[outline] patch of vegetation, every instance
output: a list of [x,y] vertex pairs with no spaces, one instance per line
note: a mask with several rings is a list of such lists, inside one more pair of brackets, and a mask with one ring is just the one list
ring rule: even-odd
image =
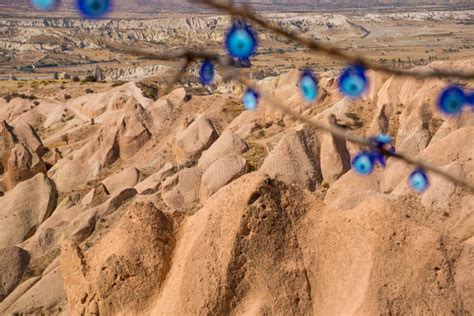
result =
[[42,80],[38,82],[38,85],[48,85],[55,82],[56,81],[50,80]]
[[68,94],[65,94],[64,96],[65,100],[68,100],[72,98],[72,96]]
[[61,141],[63,141],[67,146],[69,143],[69,135],[67,134],[65,134],[61,136]]
[[441,126],[444,122],[444,120],[439,118],[431,118],[429,121],[429,127],[430,133],[431,135],[435,135]]
[[264,146],[261,145],[250,141],[249,146],[249,150],[243,154],[243,156],[247,161],[249,165],[249,170],[250,172],[258,170],[261,166],[268,153]]
[[223,112],[230,113],[234,116],[236,117],[237,116],[244,111],[244,108],[241,102],[238,102],[234,100],[228,100],[223,107]]
[[27,95],[22,93],[12,92],[14,93],[9,93],[2,96],[5,100],[6,102],[10,102],[12,98],[19,98],[26,99],[32,101],[37,99],[37,97],[33,95]]
[[115,82],[111,84],[111,88],[117,87],[122,85],[128,82],[124,81],[117,81],[119,82]]
[[93,90],[89,88],[88,87],[85,91],[86,94],[90,94],[94,93],[94,90]]
[[135,84],[141,89],[142,93],[145,97],[149,98],[155,101],[159,99],[159,90],[158,85],[157,85],[154,83],[150,83],[142,81],[138,82]]
[[96,77],[92,75],[89,75],[85,77],[81,82],[81,84],[83,84],[91,82],[97,82],[97,78]]

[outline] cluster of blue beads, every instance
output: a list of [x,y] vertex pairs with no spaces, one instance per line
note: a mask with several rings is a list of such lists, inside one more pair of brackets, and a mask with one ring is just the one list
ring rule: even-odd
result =
[[[112,4],[111,1],[113,0],[75,0],[76,7],[81,15],[86,18],[92,19],[96,19],[104,17],[111,9]],[[60,2],[59,0],[31,0],[31,4],[38,10],[44,11],[48,11],[56,9],[59,6]]]
[[[228,54],[234,59],[246,61],[256,53],[258,44],[256,35],[252,29],[247,23],[240,21],[235,21],[225,36],[225,44]],[[378,135],[372,139],[377,150],[359,152],[352,160],[352,165],[356,172],[362,175],[368,175],[372,173],[377,163],[385,167],[386,156],[395,151],[392,145],[392,138],[387,135]],[[360,65],[351,65],[343,70],[338,80],[339,91],[347,97],[356,98],[362,96],[368,85],[368,81],[365,68]],[[474,92],[468,93],[457,86],[448,86],[440,95],[438,101],[438,109],[446,115],[458,114],[463,108],[470,106],[474,111]],[[111,0],[76,0],[76,6],[83,17],[94,19],[101,18],[111,10]],[[317,99],[318,93],[318,79],[311,70],[304,70],[300,77],[299,86],[305,100],[311,102]],[[419,192],[425,191],[429,184],[428,177],[423,169],[418,168],[409,175],[409,183],[413,190]],[[209,85],[214,81],[215,69],[213,62],[205,59],[199,70],[199,81],[204,85]],[[256,90],[248,88],[243,95],[243,104],[247,110],[256,110],[260,96]],[[39,10],[52,10],[58,7],[60,0],[31,0],[32,5]]]
[[[370,175],[374,170],[377,164],[385,168],[387,155],[388,156],[395,153],[395,149],[392,143],[392,138],[388,135],[381,134],[372,138],[376,149],[360,151],[352,160],[352,165],[356,173],[363,175]],[[411,173],[409,177],[409,185],[415,192],[422,193],[429,187],[429,180],[424,170],[420,168],[418,168]]]
[[379,164],[383,167],[385,167],[386,161],[386,156],[391,153],[395,153],[395,149],[392,144],[393,140],[389,135],[382,134],[372,138],[372,141],[375,149],[362,151],[355,156],[352,160],[352,165],[357,173],[364,175],[369,175],[374,169],[376,164]]

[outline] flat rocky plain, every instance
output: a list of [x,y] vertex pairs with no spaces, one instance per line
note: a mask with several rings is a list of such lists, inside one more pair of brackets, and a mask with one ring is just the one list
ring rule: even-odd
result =
[[[474,315],[474,194],[430,173],[431,186],[422,194],[413,193],[406,182],[412,167],[390,158],[385,169],[377,168],[371,176],[362,177],[351,171],[350,160],[360,147],[296,121],[262,102],[256,111],[245,111],[240,100],[243,88],[235,82],[225,82],[218,76],[216,83],[204,89],[195,79],[198,67],[194,66],[167,96],[160,94],[181,63],[152,61],[101,47],[90,39],[80,39],[81,33],[163,53],[184,46],[220,50],[229,17],[209,14],[177,14],[171,17],[114,19],[92,22],[65,17],[23,18],[13,15],[0,18],[0,115],[0,314],[129,315],[402,315]],[[420,80],[367,71],[371,84],[362,98],[354,100],[343,97],[337,89],[337,76],[344,62],[309,51],[257,28],[261,45],[250,69],[259,86],[295,110],[320,121],[339,125],[359,135],[372,136],[383,132],[392,136],[398,151],[429,162],[473,183],[474,179],[474,114],[470,110],[450,119],[440,114],[435,106],[438,94],[449,83],[439,79]],[[473,11],[443,11],[429,12],[271,13],[265,15],[283,26],[397,68],[474,70]],[[297,86],[300,68],[310,67],[318,72],[320,87],[317,102],[304,102]],[[85,77],[96,70],[98,65],[104,78],[96,83]],[[472,90],[474,81],[451,81]],[[80,76],[77,83],[66,76]]]

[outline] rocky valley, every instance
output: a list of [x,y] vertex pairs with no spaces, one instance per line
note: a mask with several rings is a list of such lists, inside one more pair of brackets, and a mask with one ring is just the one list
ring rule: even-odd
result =
[[[385,168],[377,167],[371,176],[362,176],[351,170],[351,158],[360,150],[360,146],[294,119],[262,99],[256,110],[246,110],[240,99],[245,87],[219,73],[214,84],[204,88],[198,83],[196,64],[167,92],[166,88],[181,65],[181,61],[157,61],[106,48],[83,33],[117,43],[160,52],[173,51],[182,46],[213,49],[223,53],[222,42],[230,18],[208,13],[192,17],[91,21],[53,17],[0,19],[1,77],[0,88],[0,315],[449,315],[474,314],[474,194],[467,189],[430,172],[430,186],[423,194],[412,191],[407,179],[413,167],[390,157]],[[383,133],[392,136],[398,152],[428,162],[473,184],[474,178],[474,114],[470,109],[450,118],[437,110],[437,95],[451,82],[473,92],[474,80],[419,79],[368,70],[369,87],[358,100],[341,95],[337,84],[342,61],[307,50],[283,38],[258,29],[260,46],[250,68],[239,68],[257,82],[257,87],[296,112],[326,125],[332,124],[356,135],[369,137]],[[430,70],[474,70],[472,11],[463,11],[344,14],[318,14],[266,13],[266,17],[305,35],[360,53],[395,69]],[[319,87],[317,101],[305,102],[298,85],[300,69],[310,67],[317,71]]]

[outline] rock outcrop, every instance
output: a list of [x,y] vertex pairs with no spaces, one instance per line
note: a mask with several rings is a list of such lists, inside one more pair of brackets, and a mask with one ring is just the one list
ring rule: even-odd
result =
[[213,194],[221,188],[244,174],[248,171],[248,165],[246,160],[242,157],[235,154],[230,154],[217,160],[211,164],[203,174],[202,177],[200,189],[200,197],[202,202],[204,202]]
[[216,141],[212,145],[209,149],[203,152],[199,160],[198,164],[198,168],[203,171],[207,170],[208,167],[217,160],[226,156],[233,153],[237,154],[241,154],[248,150],[249,146],[236,134],[230,131],[224,131]]
[[130,108],[122,113],[122,111],[108,118],[102,125],[97,135],[88,141],[83,147],[63,158],[49,170],[48,174],[55,182],[60,191],[70,191],[78,185],[82,185],[95,178],[99,173],[103,169],[110,166],[119,159],[128,159],[135,155],[151,138],[151,134],[146,126],[147,124],[147,111],[135,102],[129,104]]
[[54,183],[43,174],[39,174],[34,177],[17,185],[13,190],[8,192],[2,197],[0,197],[0,225],[2,228],[0,231],[0,248],[17,244],[32,236],[38,228],[51,214],[56,207],[57,193]]
[[[467,189],[429,171],[430,187],[423,193],[415,194],[406,181],[414,166],[389,157],[385,168],[377,166],[370,176],[363,177],[350,170],[350,156],[361,150],[360,146],[300,123],[263,101],[256,111],[245,111],[235,95],[223,94],[195,94],[181,87],[155,101],[142,96],[141,84],[129,83],[107,90],[105,82],[96,84],[101,90],[67,102],[39,97],[36,103],[21,97],[0,101],[0,247],[0,314],[142,315],[238,315],[365,315],[394,314],[425,315],[469,314],[474,310],[473,258],[474,198]],[[298,87],[299,71],[292,71],[284,75],[259,81],[257,85],[266,89],[297,112],[325,124],[333,124],[362,136],[390,133],[399,150],[470,182],[474,179],[474,127],[470,111],[448,120],[427,103],[444,84],[439,80],[406,80],[368,71],[371,84],[363,98],[351,100],[340,96],[334,72],[320,73],[318,105],[303,100]],[[229,21],[209,16],[213,24],[200,25],[199,19],[188,18],[182,27],[217,28]],[[346,27],[346,20],[334,15],[331,27]],[[99,20],[90,31],[102,32],[110,26]],[[310,24],[290,24],[290,28],[312,30]],[[445,67],[456,68],[474,64],[468,61],[459,65],[450,61]],[[223,88],[242,89],[237,83],[222,83]],[[60,95],[79,85],[70,83]],[[60,20],[47,19],[43,22],[53,25]]]
[[167,206],[175,210],[185,212],[192,209],[196,205],[199,200],[200,186],[202,174],[197,168],[187,168],[180,171],[174,175],[166,179],[162,184],[162,197]]
[[295,183],[303,186],[310,190],[314,190],[322,181],[321,166],[318,158],[320,154],[320,143],[318,137],[312,130],[303,128],[296,131],[292,131],[285,135],[266,158],[261,167],[260,171],[269,175],[270,177],[290,183]]
[[161,286],[170,267],[170,257],[173,246],[173,221],[168,218],[150,203],[146,204],[134,204],[128,207],[124,215],[115,228],[96,244],[92,247],[86,250],[71,242],[66,242],[63,247],[61,257],[61,264],[69,312],[76,314],[111,314],[136,311],[142,309],[145,302]]
[[30,260],[30,256],[27,251],[21,248],[13,246],[12,246],[0,249],[0,302],[11,293],[15,289],[22,279],[28,266]]
[[16,300],[5,310],[5,314],[59,314],[66,311],[62,273],[60,268],[58,267],[41,278]]
[[11,126],[4,120],[0,129],[1,140],[0,149],[0,173],[5,173],[4,183],[7,189],[11,190],[19,183],[29,179],[39,173],[46,174],[47,168],[41,157],[47,152],[33,127],[25,123],[21,123]]
[[187,160],[194,160],[198,159],[204,150],[208,149],[211,145],[218,137],[218,135],[211,121],[205,118],[198,117],[184,130],[178,133],[173,144],[173,149],[179,162],[183,162]]

